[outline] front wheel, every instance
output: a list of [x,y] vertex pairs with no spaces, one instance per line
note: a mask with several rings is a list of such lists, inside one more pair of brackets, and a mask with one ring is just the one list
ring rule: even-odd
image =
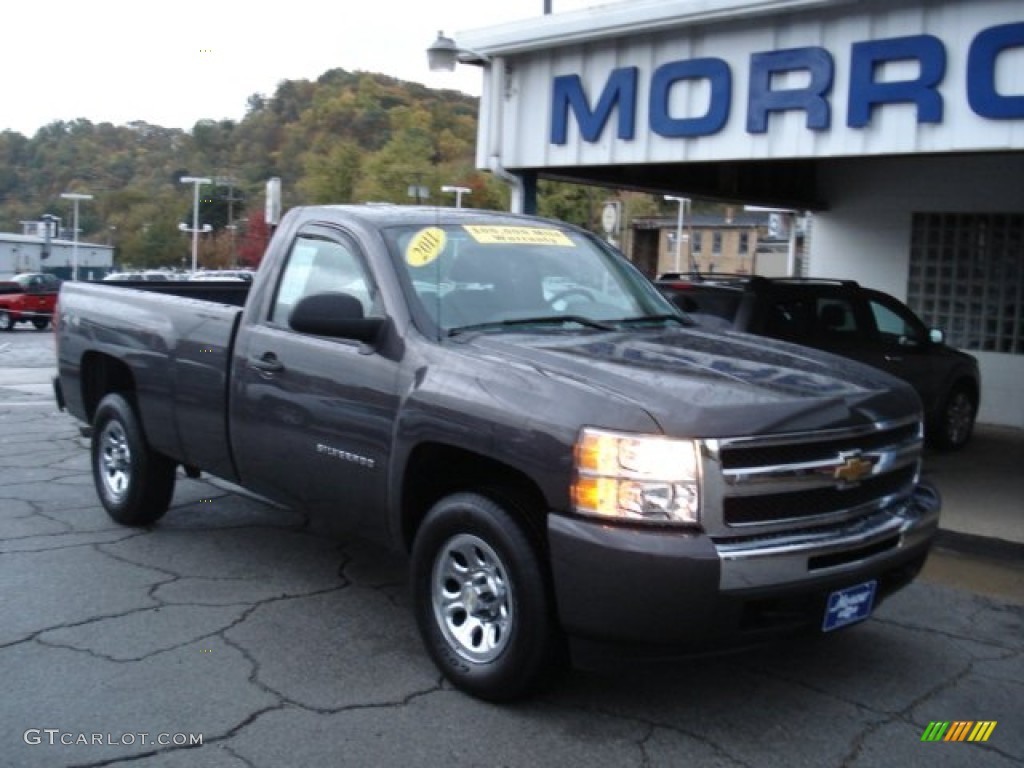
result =
[[173,461],[149,447],[134,408],[125,395],[111,394],[103,398],[98,407],[93,422],[91,449],[91,460],[94,483],[101,502],[112,519],[124,525],[142,526],[152,524],[166,513],[173,495],[176,465]]
[[415,614],[423,641],[437,666],[457,688],[485,700],[506,701],[528,694],[544,683],[560,663],[560,643],[545,567],[534,544],[517,518],[504,506],[478,494],[460,493],[442,499],[429,511],[417,535],[412,553],[412,589]]
[[969,391],[962,387],[957,387],[948,394],[935,420],[934,427],[930,435],[932,444],[939,449],[950,450],[960,449],[968,442],[973,432],[977,405],[975,399]]
[[32,323],[37,330],[42,331],[47,329],[51,321],[47,318],[37,318],[32,320]]

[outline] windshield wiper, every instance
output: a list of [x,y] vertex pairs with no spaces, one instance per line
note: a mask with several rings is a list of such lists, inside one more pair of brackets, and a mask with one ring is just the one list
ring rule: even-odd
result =
[[658,315],[641,316],[618,319],[610,322],[614,322],[617,326],[630,325],[640,325],[648,323],[663,323],[667,321],[675,322],[683,326],[690,326],[694,324],[692,320],[681,315],[673,314],[662,314]]
[[448,330],[447,335],[452,336],[467,332],[475,331],[498,330],[520,326],[539,325],[556,325],[575,324],[590,328],[602,330],[616,330],[615,326],[578,315],[556,315],[502,320],[457,327]]

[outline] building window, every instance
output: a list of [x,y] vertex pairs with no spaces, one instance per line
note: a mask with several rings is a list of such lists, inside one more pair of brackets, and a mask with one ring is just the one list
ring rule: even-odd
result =
[[1024,354],[1024,214],[979,214],[915,213],[913,219],[907,302],[929,327],[937,327],[945,331],[947,343],[954,347],[1010,354]]
[[749,253],[749,233],[741,232],[739,235],[739,253],[744,254]]
[[722,249],[722,232],[714,232],[712,235],[712,253],[716,254],[720,254]]
[[698,253],[702,251],[702,232],[696,231],[692,233],[692,250],[694,253]]

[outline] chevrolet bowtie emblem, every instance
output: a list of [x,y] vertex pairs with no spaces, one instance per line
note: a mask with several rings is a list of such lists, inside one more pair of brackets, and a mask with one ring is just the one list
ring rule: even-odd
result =
[[840,454],[840,459],[843,463],[834,468],[833,477],[845,484],[854,484],[870,474],[877,460],[872,458],[865,458],[859,454]]

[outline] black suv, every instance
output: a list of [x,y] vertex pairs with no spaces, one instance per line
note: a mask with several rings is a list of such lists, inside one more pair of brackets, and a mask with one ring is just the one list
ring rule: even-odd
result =
[[903,303],[891,296],[847,280],[745,276],[667,274],[657,280],[658,288],[678,306],[705,327],[722,327],[762,335],[828,351],[883,369],[909,382],[921,396],[926,416],[926,433],[929,443],[937,448],[958,449],[965,445],[971,436],[979,403],[980,375],[976,358],[945,345],[942,330],[930,329]]

